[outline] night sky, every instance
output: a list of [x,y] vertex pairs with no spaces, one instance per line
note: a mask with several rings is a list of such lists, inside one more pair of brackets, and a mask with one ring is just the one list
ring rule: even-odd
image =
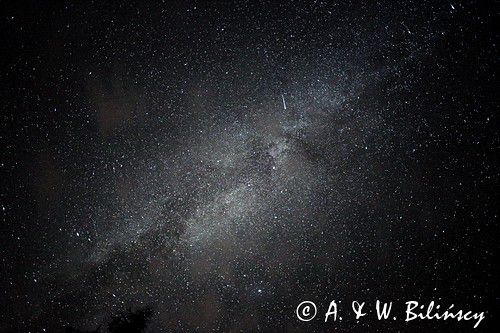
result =
[[2,178],[0,238],[0,332],[63,332],[66,327],[103,331],[110,318],[123,310],[152,309],[147,332],[278,332],[471,331],[473,323],[452,321],[378,321],[372,317],[357,321],[346,315],[342,322],[298,321],[294,311],[302,300],[312,300],[325,311],[331,300],[393,301],[402,306],[406,300],[434,301],[487,313],[477,331],[488,331],[498,320],[498,188],[499,172],[498,55],[498,4],[486,1],[356,1],[339,3],[319,1],[167,1],[160,3],[142,1],[20,2],[0,3],[2,142]]

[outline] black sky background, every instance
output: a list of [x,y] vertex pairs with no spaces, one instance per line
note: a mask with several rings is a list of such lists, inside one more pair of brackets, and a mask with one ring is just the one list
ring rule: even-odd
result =
[[478,331],[494,328],[498,314],[498,272],[496,261],[498,245],[498,127],[497,36],[498,4],[485,1],[445,2],[436,1],[322,2],[167,2],[162,3],[132,2],[1,2],[2,136],[4,143],[2,166],[2,219],[0,238],[0,331],[62,331],[66,325],[92,330],[122,309],[149,306],[153,309],[150,331],[376,331],[470,331],[472,324],[461,322],[381,322],[370,320],[323,324],[320,319],[307,323],[298,322],[294,313],[296,305],[307,298],[326,307],[330,300],[391,300],[403,304],[406,300],[437,301],[488,313]]

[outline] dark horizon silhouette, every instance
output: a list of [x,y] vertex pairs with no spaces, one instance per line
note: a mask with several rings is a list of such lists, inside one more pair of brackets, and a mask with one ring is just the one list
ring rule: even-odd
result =
[[105,325],[106,329],[102,330],[103,325],[98,326],[95,330],[82,330],[69,326],[65,328],[65,333],[100,333],[104,332],[115,333],[136,333],[143,332],[146,328],[149,320],[153,314],[151,307],[145,307],[134,311],[130,308],[125,311],[121,311],[116,315],[112,316],[110,321]]

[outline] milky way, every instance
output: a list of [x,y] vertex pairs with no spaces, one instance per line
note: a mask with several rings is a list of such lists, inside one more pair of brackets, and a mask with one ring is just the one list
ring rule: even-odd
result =
[[[497,211],[493,203],[498,170],[493,155],[498,146],[496,102],[493,89],[496,47],[492,25],[494,13],[472,1],[458,4],[431,2],[336,4],[317,1],[291,4],[238,2],[231,5],[186,2],[155,5],[121,3],[45,5],[5,9],[2,26],[9,49],[4,88],[8,160],[1,166],[13,175],[6,186],[13,194],[3,195],[2,270],[8,274],[0,279],[6,310],[1,315],[0,329],[63,331],[65,326],[93,330],[124,309],[152,309],[147,331],[320,331],[334,328],[345,331],[388,329],[385,323],[368,320],[358,323],[347,318],[342,324],[302,323],[295,316],[295,306],[308,298],[326,306],[332,299],[400,300],[445,298],[457,303],[489,309],[496,280],[493,265]],[[456,329],[455,324],[424,322],[418,329]],[[405,329],[404,322],[396,322],[392,329]]]

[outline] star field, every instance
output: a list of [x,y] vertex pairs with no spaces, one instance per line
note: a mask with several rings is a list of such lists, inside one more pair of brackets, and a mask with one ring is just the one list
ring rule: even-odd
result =
[[272,332],[417,330],[458,331],[470,328],[461,323],[423,322],[410,328],[405,323],[345,320],[342,324],[298,321],[294,309],[302,300],[313,299],[326,306],[332,299],[349,300],[443,299],[494,313],[498,276],[493,262],[497,252],[498,108],[496,93],[497,35],[493,27],[495,6],[486,2],[392,1],[334,3],[327,1],[275,2],[234,2],[168,1],[160,3],[90,1],[81,3],[14,3],[1,5],[3,131],[4,147],[0,271],[0,331],[58,332],[69,326],[91,331],[124,309],[152,309],[147,332]]

